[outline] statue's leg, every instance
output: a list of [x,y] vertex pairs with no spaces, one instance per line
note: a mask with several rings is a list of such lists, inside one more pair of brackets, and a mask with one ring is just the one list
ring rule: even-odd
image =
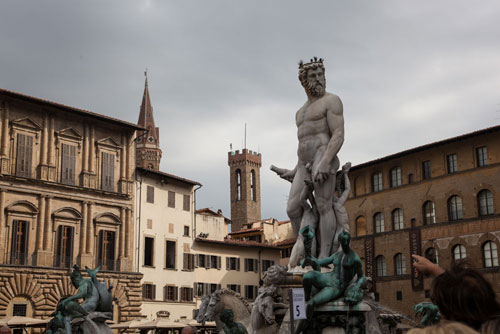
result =
[[337,225],[335,216],[332,205],[333,203],[333,191],[335,183],[335,175],[330,175],[328,179],[322,183],[315,183],[315,196],[316,202],[320,216],[319,223],[320,235],[319,256],[319,260],[330,256]]
[[65,316],[64,319],[65,333],[68,334],[72,334],[71,319],[71,317],[69,316]]
[[300,201],[300,198],[302,191],[305,186],[304,181],[305,174],[307,173],[304,167],[299,163],[297,166],[297,170],[290,189],[289,197],[287,205],[287,214],[291,222],[293,228],[296,235],[298,236],[303,213],[303,208]]
[[313,286],[320,290],[327,286],[329,282],[325,274],[320,273],[322,272],[314,271],[308,271],[303,277],[302,282],[304,287],[305,295],[305,299],[306,301],[310,300],[311,296],[311,291]]

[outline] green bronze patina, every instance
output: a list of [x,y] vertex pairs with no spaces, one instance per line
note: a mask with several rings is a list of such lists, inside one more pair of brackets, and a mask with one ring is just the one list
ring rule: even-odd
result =
[[240,323],[234,322],[234,315],[231,309],[226,309],[224,310],[223,310],[220,316],[220,320],[222,321],[224,333],[227,334],[248,334],[247,330],[246,330],[245,326]]
[[430,302],[421,302],[421,303],[414,305],[413,309],[417,315],[422,316],[421,323],[424,327],[431,326],[436,324],[440,322],[441,315],[437,306]]
[[[91,322],[91,326],[95,326],[94,322],[89,318],[89,314],[93,312],[102,312],[103,316],[112,311],[112,296],[110,292],[111,287],[108,289],[105,285],[98,281],[96,275],[100,268],[100,266],[93,270],[85,268],[91,279],[84,279],[81,274],[79,266],[75,265],[73,271],[70,276],[71,281],[74,287],[78,290],[76,294],[60,301],[55,312],[53,313],[54,319],[51,320],[52,328],[50,333],[56,332],[58,327],[63,324],[66,334],[72,334],[72,329],[71,320],[79,317],[83,318],[87,321]],[[76,301],[80,299],[84,299],[81,304]]]
[[[306,226],[300,231],[304,237],[305,250],[306,258],[302,261],[302,266],[311,265],[313,270],[306,273],[302,280],[305,292],[305,297],[307,302],[306,311],[308,319],[311,319],[313,311],[315,306],[327,303],[343,297],[344,301],[351,305],[357,304],[362,300],[363,294],[361,287],[365,281],[365,278],[362,267],[362,263],[359,257],[350,247],[350,234],[346,232],[339,233],[338,240],[342,248],[329,257],[319,260],[309,255],[312,253],[308,249],[312,243],[311,241],[314,237],[314,233],[310,227]],[[334,265],[333,271],[322,273],[320,271],[321,267],[328,267],[330,263]],[[312,288],[318,289],[317,293],[311,296]],[[357,282],[351,282],[356,275],[357,275]]]

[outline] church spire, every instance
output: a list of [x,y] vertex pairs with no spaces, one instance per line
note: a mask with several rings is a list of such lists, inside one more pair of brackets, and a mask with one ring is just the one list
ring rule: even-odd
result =
[[153,110],[151,103],[148,85],[147,71],[145,71],[145,84],[143,96],[139,114],[138,125],[148,130],[138,132],[137,147],[137,166],[155,170],[159,170],[159,166],[162,153],[159,147],[159,128],[155,126]]

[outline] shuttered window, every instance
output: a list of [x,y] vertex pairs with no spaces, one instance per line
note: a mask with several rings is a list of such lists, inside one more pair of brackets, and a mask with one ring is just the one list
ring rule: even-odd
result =
[[190,195],[184,195],[183,198],[183,210],[186,211],[190,211]]
[[58,237],[55,264],[56,267],[66,268],[70,268],[72,264],[73,248],[73,227],[69,226],[60,225],[58,228]]
[[28,240],[28,235],[29,231],[28,226],[28,222],[18,220],[14,220],[12,228],[12,246],[10,260],[11,264],[21,265],[25,265],[27,260]]
[[97,264],[101,266],[103,270],[115,270],[114,252],[115,248],[115,232],[104,230],[100,230],[98,237],[98,251]]
[[143,299],[151,300],[155,300],[156,290],[156,286],[153,284],[147,284],[147,283],[142,285],[142,295]]
[[16,167],[16,175],[23,177],[31,177],[32,165],[33,142],[33,138],[34,137],[22,134],[17,134],[17,144]]
[[194,254],[184,253],[183,256],[183,270],[187,270],[192,271],[194,268]]
[[75,185],[75,176],[76,154],[76,146],[66,144],[62,144],[61,165],[61,183],[71,185]]
[[175,208],[175,192],[171,191],[168,191],[168,207],[173,208]]
[[154,187],[152,186],[147,186],[147,202],[150,203],[154,203]]
[[101,174],[101,189],[107,191],[114,191],[114,154],[104,152],[102,153]]
[[187,287],[181,287],[181,301],[185,301],[190,302],[193,300],[193,288]]
[[178,299],[178,287],[174,286],[165,286],[164,289],[164,300],[167,301],[177,301]]

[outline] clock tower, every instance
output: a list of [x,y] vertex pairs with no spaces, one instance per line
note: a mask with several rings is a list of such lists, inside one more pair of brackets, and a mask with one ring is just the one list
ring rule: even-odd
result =
[[153,110],[150,99],[147,76],[146,75],[144,92],[139,115],[138,125],[146,129],[145,131],[138,131],[136,142],[136,155],[137,167],[140,167],[158,171],[159,170],[162,153],[161,149],[159,147],[159,128],[155,126],[153,114]]

